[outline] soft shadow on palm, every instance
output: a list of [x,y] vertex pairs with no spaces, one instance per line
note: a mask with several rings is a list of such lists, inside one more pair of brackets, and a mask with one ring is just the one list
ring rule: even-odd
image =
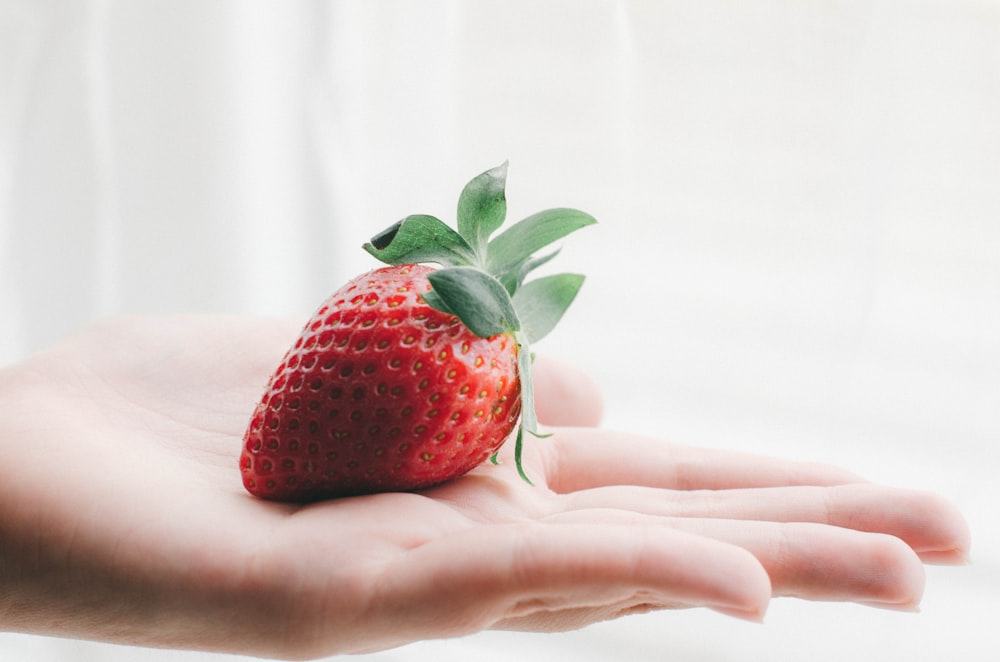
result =
[[[42,550],[31,562],[11,551],[7,567],[50,574],[41,589],[24,580],[13,595],[50,605],[48,620],[24,622],[20,628],[68,635],[144,644],[296,656],[379,649],[425,638],[455,636],[494,626],[555,631],[654,607],[704,606],[753,619],[760,618],[772,593],[818,599],[854,600],[910,609],[919,598],[923,580],[919,559],[960,562],[969,543],[965,524],[951,506],[933,495],[879,488],[838,469],[694,449],[592,429],[561,427],[553,438],[530,444],[525,461],[535,486],[524,484],[508,461],[481,467],[461,479],[420,493],[374,495],[301,506],[263,502],[243,491],[237,463],[244,426],[270,372],[298,331],[297,323],[217,317],[129,318],[106,322],[2,374],[0,393],[20,442],[9,452],[25,466],[39,466],[39,457],[61,458],[39,481],[29,472],[5,487],[20,506],[5,535],[34,536]],[[587,422],[589,392],[569,373],[539,380],[540,410],[559,422]]]

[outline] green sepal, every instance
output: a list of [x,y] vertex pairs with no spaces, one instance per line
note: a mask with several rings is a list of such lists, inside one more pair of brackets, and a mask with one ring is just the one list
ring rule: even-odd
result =
[[584,275],[563,273],[539,278],[525,283],[514,295],[512,299],[519,318],[522,332],[528,343],[535,343],[544,337],[555,327],[577,295],[584,281]]
[[501,274],[495,274],[498,279],[502,283],[509,293],[513,296],[523,283],[528,274],[535,269],[550,261],[558,255],[559,249],[549,254],[536,258],[526,259],[509,270]]
[[534,404],[534,398],[532,366],[533,359],[529,344],[521,332],[516,332],[514,336],[517,346],[517,357],[518,373],[520,378],[522,407],[521,412],[521,427],[534,435],[539,436],[537,431],[538,425],[537,416]]
[[503,333],[512,333],[520,329],[520,323],[510,295],[500,282],[488,274],[474,267],[459,266],[436,270],[428,274],[434,295],[426,302],[434,307],[435,300],[443,303],[449,313],[455,315],[477,336],[487,338]]
[[391,265],[430,262],[448,266],[469,265],[477,263],[476,252],[460,234],[435,217],[427,215],[411,215],[391,226],[371,239],[363,248],[378,260]]
[[523,443],[523,428],[519,427],[517,431],[515,442],[515,463],[517,471],[520,477],[531,486],[535,485],[527,475],[523,467],[522,459]]
[[495,275],[503,274],[527,260],[533,253],[579,229],[596,223],[596,219],[582,211],[566,208],[554,208],[534,214],[520,221],[494,238],[489,242],[486,262],[488,271]]
[[456,314],[441,297],[437,291],[431,289],[421,295],[425,302],[431,307],[443,313],[450,315],[456,315]]
[[481,256],[485,255],[489,238],[504,222],[507,209],[505,191],[508,163],[503,164],[482,173],[470,181],[464,188],[459,197],[457,212],[457,222],[458,232],[476,251]]

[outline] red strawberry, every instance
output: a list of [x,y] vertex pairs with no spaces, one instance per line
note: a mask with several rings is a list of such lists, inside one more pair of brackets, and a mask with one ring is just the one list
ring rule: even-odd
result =
[[244,480],[251,493],[274,499],[295,499],[361,492],[414,489],[438,483],[451,476],[465,473],[488,458],[507,438],[517,422],[521,406],[514,339],[504,333],[485,340],[474,335],[455,317],[429,307],[420,296],[431,289],[425,265],[384,267],[354,279],[332,295],[314,315],[283,360],[251,420],[243,456]]
[[[431,216],[409,216],[376,237],[364,248],[389,265],[358,277],[337,291],[317,310],[273,374],[247,428],[240,463],[244,484],[250,493],[269,500],[298,501],[376,492],[420,489],[460,476],[495,454],[520,421],[515,456],[520,471],[521,428],[537,436],[530,376],[530,344],[550,331],[583,284],[581,275],[561,274],[525,282],[526,274],[552,257],[532,258],[533,252],[594,221],[589,215],[566,208],[535,213],[490,241],[506,215],[506,163],[473,179],[464,189],[458,207],[458,233]],[[417,262],[435,262],[445,267],[435,270]]]

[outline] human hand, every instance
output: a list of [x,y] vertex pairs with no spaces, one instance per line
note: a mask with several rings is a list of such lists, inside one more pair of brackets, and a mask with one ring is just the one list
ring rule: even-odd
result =
[[[237,461],[246,420],[270,372],[298,331],[296,323],[228,318],[129,318],[105,322],[25,362],[0,371],[0,446],[5,474],[0,484],[0,627],[9,630],[146,645],[295,657],[384,649],[421,639],[463,635],[487,628],[560,630],[649,609],[701,606],[759,621],[772,595],[863,602],[910,610],[918,603],[923,583],[921,561],[960,563],[968,549],[968,529],[955,508],[934,495],[875,486],[839,469],[694,448],[591,428],[560,427],[551,438],[526,442],[524,463],[536,486],[521,481],[505,449],[499,466],[486,465],[455,481],[420,493],[381,494],[302,505],[271,503],[252,498],[242,488]],[[543,423],[592,424],[597,396],[574,371],[542,362],[537,367],[538,410]]]

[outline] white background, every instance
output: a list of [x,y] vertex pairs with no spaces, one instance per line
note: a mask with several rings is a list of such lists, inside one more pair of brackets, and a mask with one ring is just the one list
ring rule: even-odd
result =
[[[585,289],[558,331],[538,348],[588,366],[607,391],[607,426],[702,445],[743,449],[843,464],[877,481],[941,491],[963,508],[974,530],[973,566],[930,569],[922,614],[896,614],[853,605],[777,600],[762,627],[701,611],[651,614],[559,636],[487,633],[459,641],[422,643],[372,658],[380,660],[855,660],[989,660],[1000,647],[1000,531],[994,511],[1000,455],[1000,5],[984,0],[745,2],[721,1],[151,2],[0,0],[0,365],[16,360],[103,315],[116,313],[215,312],[304,316],[346,278],[375,265],[358,247],[367,238],[407,213],[426,212],[451,221],[458,189],[473,175],[509,158],[508,205],[516,218],[549,206],[577,206],[602,221],[567,242],[559,266],[588,273]],[[225,656],[146,650],[0,634],[0,658],[10,662],[62,660],[227,660]]]

